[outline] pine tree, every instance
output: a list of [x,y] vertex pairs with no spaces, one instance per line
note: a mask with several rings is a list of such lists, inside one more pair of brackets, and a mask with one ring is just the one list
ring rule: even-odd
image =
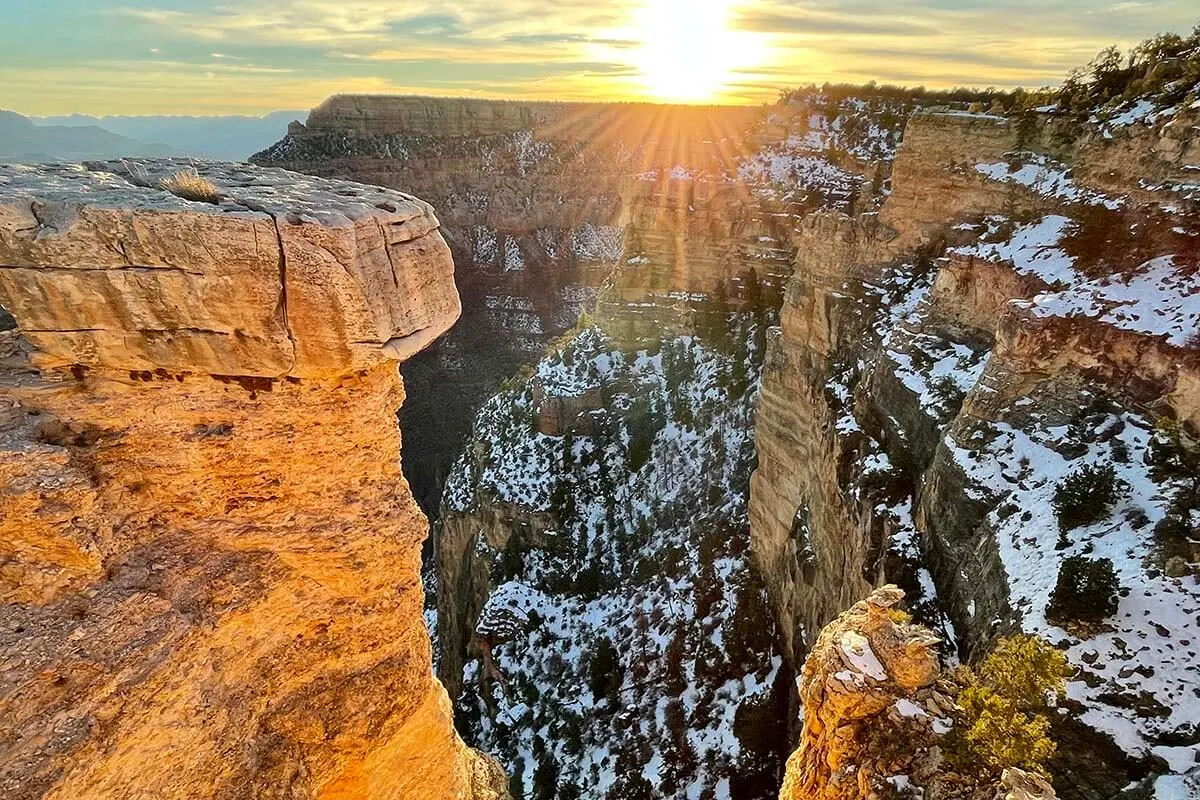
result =
[[559,774],[559,767],[553,755],[544,751],[537,756],[537,766],[533,775],[532,800],[555,800],[558,788]]

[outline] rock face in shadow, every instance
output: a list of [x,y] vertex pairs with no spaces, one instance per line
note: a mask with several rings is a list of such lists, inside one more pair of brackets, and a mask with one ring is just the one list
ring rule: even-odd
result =
[[430,670],[430,642],[421,616],[420,550],[427,526],[400,473],[400,438],[394,415],[405,394],[395,364],[454,322],[458,306],[450,256],[429,206],[402,193],[239,165],[196,165],[221,197],[219,204],[185,201],[154,187],[180,164],[157,162],[6,169],[0,177],[0,300],[20,328],[0,333],[0,716],[0,791],[8,798],[314,798],[501,797],[506,783],[497,766],[468,750],[453,731],[449,701]]

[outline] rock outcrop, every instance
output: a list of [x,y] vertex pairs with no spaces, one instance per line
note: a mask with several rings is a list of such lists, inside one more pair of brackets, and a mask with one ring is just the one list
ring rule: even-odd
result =
[[927,628],[894,619],[894,609],[904,594],[894,586],[883,586],[839,616],[822,630],[806,660],[798,682],[804,718],[800,744],[788,762],[780,800],[865,800],[878,797],[973,798],[980,800],[1053,800],[1054,789],[1040,777],[1018,769],[1005,769],[999,781],[980,786],[956,774],[943,755],[944,738],[953,727],[959,687],[951,676],[941,671],[933,646],[939,640]]
[[216,203],[186,201],[157,188],[158,179],[185,166],[171,161],[0,170],[0,302],[20,328],[0,333],[0,791],[9,798],[496,798],[506,791],[499,767],[466,749],[453,730],[448,696],[432,676],[418,568],[426,524],[401,475],[395,411],[405,395],[396,366],[454,323],[458,310],[451,258],[429,205],[399,192],[233,164],[194,167],[219,195]]

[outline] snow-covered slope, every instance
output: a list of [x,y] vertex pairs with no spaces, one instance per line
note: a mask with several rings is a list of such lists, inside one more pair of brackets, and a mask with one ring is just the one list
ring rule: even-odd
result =
[[[768,732],[786,729],[791,675],[772,651],[773,620],[748,558],[747,492],[753,456],[751,423],[766,313],[728,315],[730,333],[714,343],[694,336],[673,336],[624,348],[598,327],[586,325],[535,365],[528,375],[488,402],[478,417],[470,445],[447,485],[443,525],[453,530],[474,526],[473,553],[486,564],[492,588],[476,619],[457,704],[462,727],[479,747],[502,758],[527,797],[635,798],[640,797],[770,797],[785,744]],[[571,434],[538,433],[539,399],[592,397]],[[516,521],[526,511],[545,515],[536,535]]]

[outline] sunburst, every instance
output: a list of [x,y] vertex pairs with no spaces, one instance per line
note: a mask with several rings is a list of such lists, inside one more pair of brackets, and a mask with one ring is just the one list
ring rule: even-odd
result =
[[740,0],[648,0],[635,13],[633,34],[640,43],[634,60],[645,93],[658,99],[688,102],[709,101],[719,98],[739,69],[751,66],[757,61],[755,44],[749,35],[733,29],[734,11]]

